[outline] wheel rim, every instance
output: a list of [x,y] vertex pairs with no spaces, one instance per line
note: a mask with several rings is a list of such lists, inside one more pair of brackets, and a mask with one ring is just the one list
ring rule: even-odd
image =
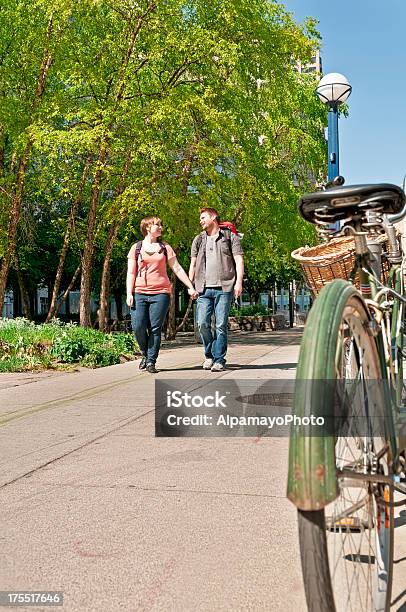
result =
[[339,480],[339,497],[325,508],[327,546],[332,587],[337,611],[384,611],[389,591],[391,566],[393,517],[382,502],[382,498],[391,499],[391,491],[388,486],[369,480],[359,480],[360,475],[389,474],[389,447],[384,436],[376,433],[374,426],[366,427],[367,415],[383,403],[378,384],[380,370],[378,356],[373,338],[366,332],[367,314],[358,306],[359,300],[353,299],[345,306],[339,331],[336,355],[336,376],[343,384],[337,407],[340,412],[346,411],[354,419],[348,419],[345,434],[336,439],[336,464],[339,474],[346,473]]

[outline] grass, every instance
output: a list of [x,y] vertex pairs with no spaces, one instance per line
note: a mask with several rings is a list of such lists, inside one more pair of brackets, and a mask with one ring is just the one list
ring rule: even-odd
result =
[[124,360],[133,359],[138,347],[132,334],[124,333],[107,334],[93,329],[83,328],[71,323],[65,324],[57,320],[47,324],[37,325],[23,318],[0,320],[0,372],[17,372],[48,369],[65,369],[70,366],[77,365],[94,368],[117,364]]

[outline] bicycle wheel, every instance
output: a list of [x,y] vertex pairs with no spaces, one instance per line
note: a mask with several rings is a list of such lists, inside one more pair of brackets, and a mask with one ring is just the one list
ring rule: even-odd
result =
[[377,397],[382,392],[381,367],[375,339],[369,329],[369,315],[359,293],[347,283],[339,281],[347,295],[332,315],[321,311],[326,305],[326,294],[335,290],[330,286],[325,288],[313,307],[304,335],[298,368],[301,377],[308,380],[310,399],[320,388],[320,380],[331,379],[331,374],[342,382],[336,406],[345,416],[346,427],[336,436],[335,457],[339,488],[339,496],[322,509],[314,511],[298,511],[299,535],[303,576],[308,607],[311,612],[358,611],[378,612],[389,610],[392,578],[394,517],[393,512],[393,487],[383,479],[391,474],[392,465],[388,440],[381,426],[377,427],[372,417],[376,406],[380,406],[384,415],[385,397]]

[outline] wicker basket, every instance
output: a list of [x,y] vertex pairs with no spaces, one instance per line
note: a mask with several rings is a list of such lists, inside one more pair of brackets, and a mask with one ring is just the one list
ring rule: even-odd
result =
[[[302,247],[292,252],[291,256],[300,263],[310,290],[315,294],[319,293],[323,286],[337,278],[349,280],[350,276],[355,264],[355,246],[354,239],[351,235],[350,237],[344,237],[334,238],[327,242],[313,247]],[[384,256],[382,259],[382,280],[385,281],[387,272],[387,262]],[[383,234],[377,238],[382,243],[385,251],[386,234]],[[358,274],[355,279],[355,285],[359,288]]]

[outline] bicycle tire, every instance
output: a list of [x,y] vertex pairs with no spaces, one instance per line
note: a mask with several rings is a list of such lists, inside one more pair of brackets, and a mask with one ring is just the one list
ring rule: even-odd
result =
[[[321,510],[298,510],[298,525],[303,579],[309,612],[330,612],[352,610],[374,612],[385,612],[389,610],[392,584],[394,519],[393,510],[393,486],[379,482],[379,476],[392,474],[392,461],[389,444],[385,436],[363,435],[354,429],[348,436],[337,436],[334,450],[336,466],[343,469],[346,477],[339,479],[339,497]],[[375,337],[368,330],[369,314],[357,290],[348,283],[335,280],[321,292],[310,313],[302,342],[297,374],[310,383],[309,394],[318,392],[320,380],[332,378],[332,363],[335,377],[344,377],[344,384],[352,384],[352,376],[357,368],[363,381],[359,406],[365,410],[366,432],[373,432],[368,405],[368,382],[383,378]],[[331,296],[335,293],[344,297],[331,310]],[[355,399],[347,409],[360,416]],[[361,460],[365,474],[361,474],[366,480],[360,479]],[[366,448],[369,456],[370,466],[365,461]],[[326,313],[326,305],[330,305],[330,311]]]

